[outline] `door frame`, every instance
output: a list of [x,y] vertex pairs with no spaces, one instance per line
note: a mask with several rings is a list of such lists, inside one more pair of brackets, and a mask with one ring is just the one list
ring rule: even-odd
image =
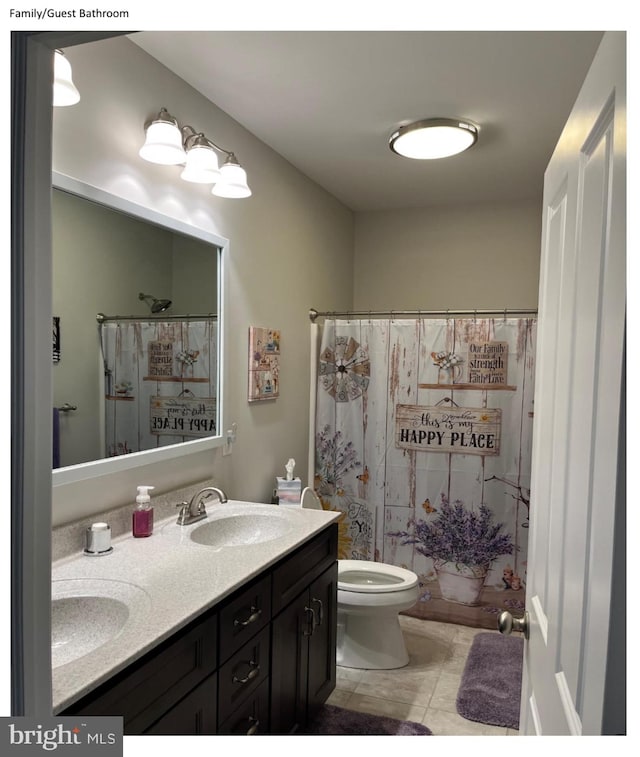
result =
[[12,716],[50,716],[52,710],[51,643],[50,606],[51,602],[52,398],[51,327],[52,300],[51,291],[52,250],[51,241],[52,103],[54,49],[122,35],[128,32],[15,32],[11,34],[11,420],[10,510],[11,578],[10,706]]

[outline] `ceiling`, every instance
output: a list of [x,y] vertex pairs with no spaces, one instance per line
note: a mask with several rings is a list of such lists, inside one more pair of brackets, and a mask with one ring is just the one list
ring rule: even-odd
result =
[[[155,31],[132,34],[129,38],[354,211],[361,211],[540,199],[544,171],[601,39],[602,32],[580,31],[392,31],[240,31],[236,32]],[[442,160],[413,161],[393,154],[386,144],[396,126],[432,116],[467,118],[481,127],[478,142],[470,151]],[[250,177],[252,168],[239,156]]]

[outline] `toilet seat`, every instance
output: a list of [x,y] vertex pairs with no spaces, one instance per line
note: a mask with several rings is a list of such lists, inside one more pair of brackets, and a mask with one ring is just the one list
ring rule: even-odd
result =
[[347,592],[371,594],[394,593],[414,588],[418,585],[418,578],[416,574],[409,570],[388,564],[362,560],[338,560],[338,589]]

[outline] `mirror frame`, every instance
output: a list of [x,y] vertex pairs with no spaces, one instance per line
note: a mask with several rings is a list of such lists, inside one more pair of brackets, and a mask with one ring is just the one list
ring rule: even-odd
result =
[[84,480],[91,479],[149,464],[171,460],[222,446],[226,440],[221,432],[225,427],[225,400],[224,385],[225,363],[224,359],[226,294],[225,278],[226,262],[229,250],[229,240],[195,226],[165,215],[58,172],[52,170],[52,187],[94,202],[133,217],[187,236],[195,237],[218,248],[217,280],[218,324],[219,331],[218,340],[218,435],[132,453],[116,457],[111,457],[52,470],[52,487],[57,487]]

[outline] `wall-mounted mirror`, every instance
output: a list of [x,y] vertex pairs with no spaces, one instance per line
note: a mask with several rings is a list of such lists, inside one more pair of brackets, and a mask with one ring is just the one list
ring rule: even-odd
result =
[[143,462],[165,459],[220,443],[222,404],[222,262],[227,241],[59,174],[54,174],[52,202],[53,275],[52,280],[53,324],[54,484],[108,472],[106,465],[116,470]]

